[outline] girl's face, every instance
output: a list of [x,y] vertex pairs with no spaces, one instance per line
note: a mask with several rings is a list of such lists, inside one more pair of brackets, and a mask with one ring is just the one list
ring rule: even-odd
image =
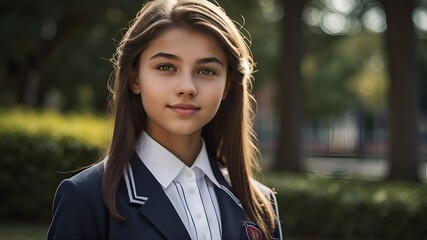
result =
[[224,51],[215,38],[205,33],[184,28],[172,28],[167,30],[158,37],[151,41],[147,49],[140,55],[138,73],[135,79],[131,81],[131,90],[136,94],[140,94],[143,106],[147,115],[147,122],[146,131],[153,137],[166,137],[174,135],[185,135],[200,136],[202,127],[206,125],[215,115],[219,108],[221,101],[225,98],[227,81],[227,58]]

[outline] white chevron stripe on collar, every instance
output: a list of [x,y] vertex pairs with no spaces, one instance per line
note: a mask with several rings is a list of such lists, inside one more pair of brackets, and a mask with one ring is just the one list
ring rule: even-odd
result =
[[134,178],[132,167],[129,165],[127,169],[125,170],[124,175],[125,181],[127,188],[129,198],[130,202],[143,205],[149,199],[146,197],[137,195]]
[[223,185],[220,185],[220,188],[228,194],[235,202],[239,207],[243,209],[243,207],[238,199],[228,188]]

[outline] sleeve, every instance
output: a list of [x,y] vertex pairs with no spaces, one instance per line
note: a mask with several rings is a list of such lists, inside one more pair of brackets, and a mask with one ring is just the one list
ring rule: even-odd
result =
[[273,239],[278,239],[282,240],[283,239],[283,235],[281,227],[281,223],[280,218],[278,205],[276,197],[274,192],[272,190],[271,193],[271,202],[272,200],[273,207],[275,211],[275,217],[276,223],[275,230],[273,234]]
[[49,227],[47,240],[56,239],[100,239],[97,228],[96,220],[86,196],[76,183],[68,178],[60,184],[55,195],[53,207],[53,217]]

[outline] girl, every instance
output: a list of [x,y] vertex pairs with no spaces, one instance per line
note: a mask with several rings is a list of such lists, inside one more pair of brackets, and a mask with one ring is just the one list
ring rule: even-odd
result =
[[137,15],[119,45],[113,62],[115,66],[115,79],[112,94],[114,125],[112,140],[108,153],[104,160],[69,179],[64,180],[59,186],[54,200],[53,217],[48,234],[48,239],[275,239],[282,238],[275,197],[271,190],[252,179],[256,151],[252,129],[253,113],[253,98],[250,93],[254,62],[242,35],[221,8],[205,0],[156,0],[147,2]]

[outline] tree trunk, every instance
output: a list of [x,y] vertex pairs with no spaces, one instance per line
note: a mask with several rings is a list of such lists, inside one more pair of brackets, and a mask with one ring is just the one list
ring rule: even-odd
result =
[[418,157],[418,140],[417,136],[418,122],[418,101],[417,78],[414,29],[411,16],[413,9],[413,2],[409,0],[408,1],[394,0],[383,1],[387,18],[386,44],[388,57],[388,67],[390,78],[389,101],[390,137],[389,149],[390,159],[390,167],[389,178],[394,179],[402,179],[419,181],[417,169],[419,164]]
[[279,116],[279,127],[278,138],[276,148],[275,170],[301,171],[301,137],[302,115],[301,77],[300,67],[302,50],[301,24],[301,18],[303,7],[303,1],[299,0],[284,0],[284,5],[285,13],[282,26],[284,27],[283,32],[282,54],[281,55],[283,67],[279,74],[277,100]]

